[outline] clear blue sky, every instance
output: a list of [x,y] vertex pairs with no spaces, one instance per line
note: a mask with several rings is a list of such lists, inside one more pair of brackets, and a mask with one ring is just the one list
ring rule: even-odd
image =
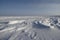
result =
[[34,15],[32,16],[45,15],[60,15],[60,0],[0,0],[0,16],[31,16]]

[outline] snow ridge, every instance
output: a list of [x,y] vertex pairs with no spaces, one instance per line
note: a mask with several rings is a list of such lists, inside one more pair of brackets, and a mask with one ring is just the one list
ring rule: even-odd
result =
[[[27,17],[23,18],[19,17],[22,19],[18,20],[19,19],[14,20],[16,19],[12,20],[14,18],[11,18],[10,17],[10,20],[7,20],[9,19],[9,18],[6,19],[4,19],[9,21],[5,21],[0,21],[0,40],[29,40],[27,39],[32,40],[60,40],[59,36],[60,38],[60,18],[56,17],[31,17],[25,18]],[[0,18],[0,20],[1,20],[1,19]]]

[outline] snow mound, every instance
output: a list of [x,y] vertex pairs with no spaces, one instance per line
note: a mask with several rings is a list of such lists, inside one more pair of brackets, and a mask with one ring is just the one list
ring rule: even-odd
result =
[[24,20],[16,20],[12,21],[9,21],[8,25],[9,24],[13,24],[22,23],[26,21]]
[[39,28],[41,29],[44,28],[42,29],[49,28],[49,26],[43,24],[38,21],[36,21],[32,23],[32,26],[35,28]]
[[50,18],[45,18],[41,20],[42,19],[38,20],[34,20],[32,23],[32,26],[38,28],[48,28],[55,29],[59,29],[60,27],[59,23],[58,18],[52,18],[54,17]]

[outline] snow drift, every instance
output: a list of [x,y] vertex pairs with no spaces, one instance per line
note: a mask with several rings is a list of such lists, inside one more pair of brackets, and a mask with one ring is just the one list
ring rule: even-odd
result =
[[26,20],[15,20],[13,21],[9,21],[8,25],[9,24],[13,24],[22,23]]
[[[15,17],[18,18],[18,19],[15,20],[15,18],[10,18],[10,19],[8,18],[7,19],[4,19],[4,21],[0,21],[0,40],[28,40],[29,39],[29,40],[60,40],[60,18],[59,17],[22,17],[22,18]],[[13,21],[12,19],[14,19]],[[5,20],[7,20],[6,22]],[[20,20],[17,20],[20,19]],[[0,19],[1,20],[1,19]],[[9,20],[8,20],[9,19]]]

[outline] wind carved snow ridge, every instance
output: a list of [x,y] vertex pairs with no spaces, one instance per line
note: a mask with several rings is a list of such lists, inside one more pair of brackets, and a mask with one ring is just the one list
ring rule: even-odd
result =
[[[7,37],[5,37],[5,35],[7,36],[8,35],[8,37],[9,37],[8,40],[28,40],[29,39],[29,40],[40,40],[41,39],[41,40],[48,40],[48,39],[51,40],[54,39],[54,40],[57,40],[60,39],[59,37],[60,37],[59,33],[60,34],[60,18],[59,17],[42,17],[42,16],[39,17],[39,16],[36,16],[36,17],[30,17],[30,16],[29,17],[5,17],[5,18],[3,17],[0,18],[0,28],[1,30],[0,30],[0,34],[1,36],[0,36],[0,40],[3,40],[6,39]],[[11,33],[12,35],[10,35]],[[8,32],[10,32],[8,33]],[[3,34],[1,35],[1,34]],[[10,35],[10,37],[9,36]],[[47,36],[45,37],[45,36]],[[1,38],[1,37],[3,37]],[[3,19],[4,18],[4,19]],[[2,29],[1,28],[2,28]],[[50,29],[50,30],[49,29]],[[57,30],[56,30],[57,29]],[[5,34],[5,35],[4,34]],[[6,34],[7,34],[7,35]],[[8,35],[9,34],[9,35]],[[3,36],[2,35],[3,35]],[[19,37],[18,36],[19,36]]]

